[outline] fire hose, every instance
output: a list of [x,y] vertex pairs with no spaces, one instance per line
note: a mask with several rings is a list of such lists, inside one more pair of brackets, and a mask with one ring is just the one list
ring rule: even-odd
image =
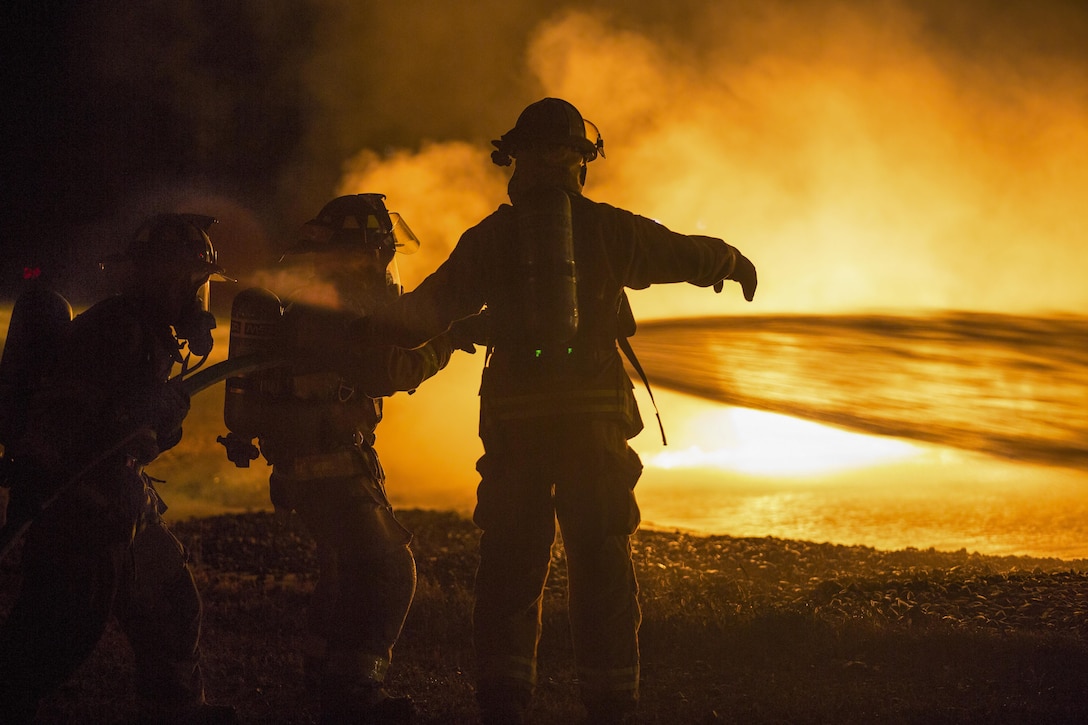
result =
[[[141,427],[124,435],[118,441],[96,457],[41,502],[35,511],[24,512],[16,519],[7,521],[0,529],[0,560],[4,557],[27,529],[36,517],[51,506],[91,471],[119,452],[135,438],[145,433]],[[284,364],[284,358],[266,353],[255,353],[225,360],[210,367],[193,373],[179,381],[184,392],[190,397],[230,377],[241,376]]]

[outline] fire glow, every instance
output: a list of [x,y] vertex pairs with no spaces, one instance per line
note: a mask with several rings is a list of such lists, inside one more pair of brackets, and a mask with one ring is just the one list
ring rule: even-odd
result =
[[740,408],[727,408],[709,412],[687,422],[688,441],[694,436],[702,440],[683,449],[664,449],[646,458],[646,465],[664,469],[713,469],[772,477],[780,476],[803,477],[905,460],[919,455],[921,448],[903,440],[853,433],[828,426],[787,416]]

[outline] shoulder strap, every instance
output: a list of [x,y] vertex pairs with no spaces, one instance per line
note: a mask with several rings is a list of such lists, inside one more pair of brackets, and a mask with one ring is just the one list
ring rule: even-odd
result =
[[628,339],[636,330],[636,322],[625,291],[621,291],[617,313],[617,344],[641,379],[645,386],[655,410],[663,445],[668,445],[661,417],[647,377]]

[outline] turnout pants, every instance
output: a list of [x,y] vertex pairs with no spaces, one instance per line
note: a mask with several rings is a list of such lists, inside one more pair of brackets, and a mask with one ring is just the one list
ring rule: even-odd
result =
[[541,606],[558,519],[567,558],[569,590],[569,618],[582,699],[590,712],[628,712],[636,708],[639,682],[638,630],[641,619],[629,537],[636,529],[640,518],[632,490],[643,468],[636,453],[628,446],[620,424],[603,420],[538,419],[526,421],[504,421],[502,426],[489,426],[483,433],[485,453],[476,466],[481,476],[474,519],[482,532],[473,621],[478,671],[478,694],[482,708],[512,700],[523,708],[536,684],[536,657],[541,628]]
[[320,575],[310,602],[308,621],[310,640],[307,655],[308,675],[317,682],[324,697],[337,701],[351,699],[358,688],[376,687],[382,684],[414,595],[416,576],[414,559],[409,546],[411,535],[396,519],[385,493],[383,479],[375,462],[376,472],[358,471],[345,476],[298,479],[279,470],[273,474],[275,486],[288,490],[291,504],[316,540]]
[[111,616],[115,616],[133,649],[136,662],[136,688],[144,715],[170,717],[201,705],[204,699],[198,644],[201,615],[200,597],[186,561],[186,551],[154,511],[131,539],[119,537],[116,525],[104,529],[97,511],[78,495],[62,498],[32,525],[23,549],[23,582],[20,594],[0,632],[0,716],[0,720],[16,722],[32,718],[39,701],[61,685],[93,651]]

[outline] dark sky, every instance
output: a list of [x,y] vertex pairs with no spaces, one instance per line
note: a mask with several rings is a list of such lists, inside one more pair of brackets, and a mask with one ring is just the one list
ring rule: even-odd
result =
[[[568,7],[600,12],[612,26],[629,28],[688,54],[712,54],[731,44],[738,56],[774,52],[775,37],[744,34],[744,27],[773,27],[768,17],[801,13],[826,18],[852,3],[818,0],[759,3],[683,0],[639,6],[623,0],[549,1],[486,0],[465,6],[443,0],[266,2],[262,0],[152,0],[136,3],[60,0],[14,1],[2,8],[4,87],[2,192],[5,208],[0,229],[0,295],[18,288],[24,265],[42,265],[68,294],[94,296],[100,291],[84,285],[98,255],[116,250],[143,214],[168,209],[195,211],[202,204],[229,226],[233,243],[221,251],[227,265],[236,269],[259,263],[334,193],[345,159],[362,149],[412,148],[424,141],[460,139],[483,144],[505,130],[522,106],[541,96],[541,83],[528,71],[524,51],[533,28]],[[979,68],[1005,67],[1011,73],[1031,74],[1035,59],[1071,58],[1082,64],[1088,45],[1087,13],[1079,0],[963,0],[920,0],[908,4],[937,60],[955,58],[966,83]],[[895,23],[903,3],[873,2],[874,15]],[[835,39],[816,34],[793,42],[821,46]]]
[[[471,136],[470,125],[493,126],[479,109],[484,98],[508,98],[512,108],[528,95],[503,91],[517,74],[516,52],[504,59],[503,43],[481,47],[491,32],[502,38],[529,32],[532,14],[519,21],[503,3],[480,3],[480,28],[460,27],[439,2],[414,3],[419,13],[390,13],[386,4],[314,1],[293,3],[185,1],[129,4],[45,1],[4,4],[5,140],[1,187],[5,204],[0,291],[7,292],[27,264],[43,265],[72,295],[102,249],[120,246],[119,237],[149,211],[193,205],[193,197],[214,196],[212,212],[221,217],[225,199],[245,209],[266,239],[221,250],[235,267],[249,263],[236,252],[282,243],[278,236],[309,217],[332,195],[345,159],[363,148],[409,147],[421,140]],[[451,95],[449,88],[451,80],[466,91]],[[481,46],[466,54],[466,44]]]

